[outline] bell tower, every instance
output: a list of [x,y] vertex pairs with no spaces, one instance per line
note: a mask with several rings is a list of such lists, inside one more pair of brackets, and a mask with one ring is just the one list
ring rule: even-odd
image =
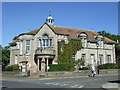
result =
[[51,15],[51,9],[49,9],[49,15],[47,19],[46,18],[46,23],[53,25],[54,25],[54,19]]

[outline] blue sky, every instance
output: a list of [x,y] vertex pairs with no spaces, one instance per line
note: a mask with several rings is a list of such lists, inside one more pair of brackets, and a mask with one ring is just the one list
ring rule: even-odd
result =
[[118,34],[118,3],[116,2],[74,2],[76,3],[70,2],[55,2],[34,2],[36,3],[30,2],[12,2],[6,3],[8,2],[3,2],[2,5],[2,45],[5,46],[10,45],[7,43],[12,42],[13,37],[23,33],[28,32],[30,28],[30,30],[32,30],[40,28],[41,26],[45,21],[49,14],[48,10],[51,9],[52,9],[52,15],[55,20],[55,22],[54,22],[56,26],[60,26],[67,27],[83,29],[88,30],[93,30],[97,32],[97,31],[106,30],[111,33],[114,34]]

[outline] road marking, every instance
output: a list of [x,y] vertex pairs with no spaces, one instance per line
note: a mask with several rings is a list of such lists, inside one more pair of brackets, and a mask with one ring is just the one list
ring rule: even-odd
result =
[[44,83],[47,84],[51,84],[49,83]]
[[54,85],[59,85],[59,83],[54,83]]
[[71,85],[73,86],[69,86],[72,87],[78,87],[80,85]]
[[85,86],[80,86],[76,88],[81,88]]
[[70,84],[62,84],[59,86],[68,86]]

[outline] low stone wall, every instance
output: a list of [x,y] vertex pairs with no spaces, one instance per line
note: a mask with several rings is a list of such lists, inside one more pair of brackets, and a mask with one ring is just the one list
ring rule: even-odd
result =
[[[68,76],[66,77],[73,76],[86,76],[91,75],[91,71],[89,70],[79,70],[81,71],[69,72],[46,72],[46,76],[49,77],[55,77],[59,76],[61,77],[64,76],[62,77]],[[101,69],[100,71],[99,69],[99,74],[102,74],[100,75],[105,74],[118,74],[118,69]]]
[[118,69],[103,69],[99,70],[99,73],[102,74],[118,74]]
[[[91,71],[89,70],[79,70],[81,71],[67,72],[46,72],[46,76],[49,77],[67,77],[80,76],[86,76],[91,75]],[[99,75],[110,74],[118,74],[118,69],[103,69],[99,70]],[[17,76],[15,75],[20,74],[20,72],[15,72],[7,71],[3,71],[2,74],[3,78],[5,76],[3,75],[8,76]],[[33,74],[32,76],[34,76]]]

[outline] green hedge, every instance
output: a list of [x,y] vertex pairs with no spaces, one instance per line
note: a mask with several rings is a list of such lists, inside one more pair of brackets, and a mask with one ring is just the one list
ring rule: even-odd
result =
[[105,63],[107,64],[99,65],[99,69],[118,69],[118,64],[110,63]]
[[83,68],[79,68],[79,70],[90,70],[90,68],[86,67],[81,67]]
[[5,71],[14,71],[19,70],[19,68],[18,64],[13,64],[15,65],[8,65],[5,67]]
[[47,71],[74,71],[76,69],[72,67],[75,65],[71,64],[51,64],[49,65],[50,69]]

